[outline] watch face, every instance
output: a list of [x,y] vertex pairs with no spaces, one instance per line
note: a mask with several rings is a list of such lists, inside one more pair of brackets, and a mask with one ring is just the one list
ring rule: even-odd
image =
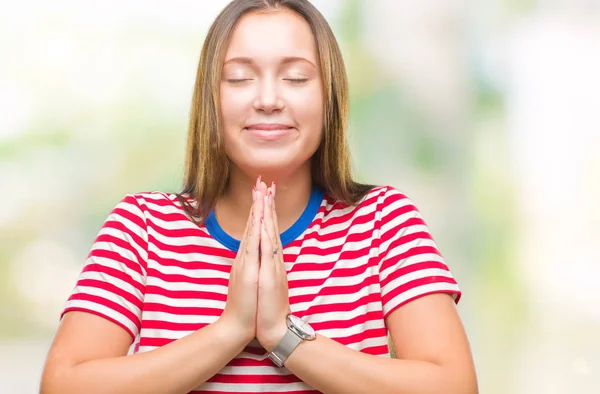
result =
[[315,337],[315,332],[313,328],[307,323],[298,317],[290,314],[287,318],[291,321],[290,322],[299,332],[301,334],[305,337],[307,338],[304,339],[311,339]]

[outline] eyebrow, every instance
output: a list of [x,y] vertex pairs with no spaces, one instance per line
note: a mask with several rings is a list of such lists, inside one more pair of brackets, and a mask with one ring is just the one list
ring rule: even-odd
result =
[[[283,64],[287,64],[295,62],[306,62],[316,69],[317,68],[314,63],[304,57],[292,56],[290,57],[284,57],[281,62]],[[228,59],[224,62],[224,65],[231,63],[249,64],[251,65],[255,64],[254,59],[247,57],[236,57]]]

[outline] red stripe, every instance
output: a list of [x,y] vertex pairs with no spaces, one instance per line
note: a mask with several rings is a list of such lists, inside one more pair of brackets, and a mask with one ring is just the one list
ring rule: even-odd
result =
[[381,310],[376,310],[378,311],[373,311],[362,314],[350,319],[346,320],[333,320],[318,322],[311,322],[310,324],[314,330],[318,331],[322,331],[332,329],[347,329],[351,327],[355,326],[359,324],[365,324],[370,321],[375,321],[383,319],[383,314]]
[[[300,279],[288,280],[288,285],[290,289],[321,286],[325,284],[330,278],[350,278],[365,274],[373,265],[371,261],[367,261],[366,263],[356,267],[340,268],[335,268],[335,262],[327,264],[332,271],[329,275],[322,278],[308,279]],[[311,270],[310,267],[303,266],[303,272],[313,272],[318,270]],[[293,268],[290,273],[295,271]],[[320,263],[315,265],[320,266]],[[300,267],[300,264],[296,265]]]
[[332,337],[332,339],[346,346],[348,346],[372,338],[385,337],[387,334],[387,329],[384,327],[378,328],[368,329],[359,333],[347,336],[337,337]]
[[352,295],[356,294],[365,288],[374,284],[378,283],[378,274],[374,274],[364,278],[360,283],[352,285],[324,286],[315,294],[307,294],[288,297],[291,304],[295,304],[307,302],[313,302],[318,297],[333,295]]
[[[179,254],[198,253],[227,258],[235,258],[236,253],[230,250],[220,246],[216,247],[213,247],[205,245],[200,246],[197,244],[191,244],[183,245],[177,244],[178,240],[170,234],[168,237],[174,240],[174,245],[164,243],[155,238],[151,235],[149,235],[149,239],[160,251],[169,252],[174,252]],[[152,256],[156,256],[156,252],[152,252]],[[165,259],[169,261],[173,259]],[[160,259],[163,260],[162,256]]]
[[[198,285],[196,286],[214,285],[218,285],[227,287],[229,282],[228,278],[195,277],[179,274],[165,274],[153,268],[148,268],[148,277],[157,278],[164,281],[174,283],[178,283],[183,282]],[[191,268],[185,267],[193,272],[194,271],[198,271],[200,268],[193,268],[194,264],[190,263]]]
[[[97,263],[96,260],[91,260],[95,262],[90,262],[84,266],[82,272],[93,272],[100,273],[103,277],[107,275],[121,280],[131,285],[137,289],[140,293],[144,294],[144,285],[135,280],[129,275],[123,271]],[[109,258],[114,254],[110,253],[100,253],[100,255],[104,254],[106,255],[101,257]],[[118,261],[126,265],[127,265],[128,260],[124,261]],[[105,279],[108,281],[111,279],[107,278]],[[119,256],[117,255],[112,257]]]
[[389,349],[388,344],[384,345],[368,347],[361,349],[360,352],[364,353],[378,356],[385,355],[389,354]]
[[103,280],[89,279],[81,279],[77,281],[77,286],[84,286],[102,289],[110,293],[116,294],[118,296],[124,299],[135,306],[140,310],[142,310],[143,300],[139,298],[135,295],[127,291],[126,291],[112,283],[107,282]]
[[425,292],[421,293],[402,302],[395,306],[387,312],[384,316],[386,318],[394,311],[404,305],[412,301],[428,295],[435,294],[443,293],[448,294],[455,297],[455,303],[458,303],[461,297],[461,292],[454,290],[432,290],[434,291]]
[[387,293],[382,295],[382,301],[384,306],[388,304],[391,300],[412,289],[422,286],[435,283],[448,283],[456,286],[456,282],[453,278],[449,278],[444,276],[428,276],[430,277],[421,278],[410,281],[402,285],[396,287],[391,290]]
[[213,383],[240,384],[287,384],[300,382],[302,381],[293,374],[285,375],[268,374],[263,375],[249,374],[216,374],[207,381]]
[[362,297],[355,301],[351,302],[347,302],[331,304],[311,305],[303,314],[300,310],[298,314],[302,317],[305,315],[312,315],[321,314],[333,312],[349,312],[354,310],[360,307],[368,304],[372,302],[380,301],[380,294],[376,293],[371,293],[367,295]]
[[177,315],[189,315],[212,316],[220,316],[224,310],[219,308],[199,307],[186,307],[165,305],[160,303],[146,302],[144,305],[144,311],[159,312],[169,313]]
[[432,269],[438,269],[450,272],[445,264],[435,261],[424,261],[422,262],[416,263],[405,266],[400,267],[391,272],[386,278],[381,281],[381,288],[385,287],[389,282],[401,277],[407,274],[423,270]]
[[[112,221],[121,223],[122,222],[113,216],[115,216],[124,218],[136,225],[138,228],[144,232],[147,227],[146,222],[144,217],[140,217],[138,214],[131,212],[128,208],[121,204],[118,204],[112,211],[108,218],[107,223],[114,222]],[[134,198],[126,198],[122,201],[130,204],[135,206],[141,211],[139,205]],[[135,234],[134,232],[129,234]]]
[[[200,261],[186,261],[158,256],[154,251],[149,251],[148,254],[149,260],[158,262],[162,265],[167,266],[183,267],[187,269],[201,269],[220,270],[224,272],[229,272],[230,268],[230,264],[216,264]],[[214,250],[205,246],[197,246],[186,251],[186,253],[195,253],[201,255],[207,255],[215,257],[222,257],[226,258],[231,257],[231,253],[222,253],[216,254]],[[204,264],[204,267],[201,265]]]
[[173,299],[185,299],[208,300],[222,301],[225,302],[227,298],[227,294],[207,291],[193,290],[169,290],[153,285],[146,285],[146,294],[154,294],[162,296]]
[[[148,228],[152,230],[149,235],[153,233],[159,234],[165,237],[179,238],[184,237],[197,237],[201,239],[208,239],[212,240],[212,237],[206,232],[205,227],[199,227],[188,220],[190,219],[184,219],[188,222],[183,221],[183,217],[181,221],[170,222],[170,228],[164,228],[152,221],[152,218],[148,218]],[[172,228],[177,226],[181,228]]]
[[[418,256],[420,255],[433,254],[437,255],[441,257],[439,250],[433,246],[416,246],[411,248],[407,251],[403,253],[397,255],[387,260],[384,260],[381,264],[380,272],[384,272],[391,268],[391,267],[398,266],[402,267],[405,260],[409,258]],[[448,270],[446,266],[442,264],[441,268],[447,270]],[[409,265],[409,267],[418,264],[414,263]],[[425,259],[429,257],[422,257]]]
[[[260,393],[263,394],[283,394],[281,393],[290,394],[323,394],[319,391],[313,390],[296,390],[274,391],[262,391],[261,389]],[[221,391],[211,390],[210,393],[215,394],[232,394],[232,392],[230,391]],[[206,393],[207,391],[202,390],[204,391],[193,391],[189,393],[191,394],[195,394]]]
[[97,243],[103,242],[117,246],[126,250],[130,252],[134,255],[136,259],[135,264],[130,265],[137,268],[132,268],[141,274],[142,272],[139,266],[144,266],[143,259],[129,241],[116,237],[111,234],[100,234],[95,240],[95,244],[88,257],[92,256],[95,250],[107,250],[114,251],[111,249],[104,249],[104,246],[101,246]]

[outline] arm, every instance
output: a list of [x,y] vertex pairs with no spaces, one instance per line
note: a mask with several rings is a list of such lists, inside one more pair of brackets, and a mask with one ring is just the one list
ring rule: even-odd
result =
[[221,319],[183,338],[149,352],[126,356],[131,340],[130,334],[119,326],[101,317],[89,313],[73,311],[65,314],[48,356],[42,379],[40,394],[99,393],[158,393],[187,393],[213,376],[238,354],[251,339],[249,335],[240,335],[241,331],[231,324]]
[[[40,392],[44,394],[103,393],[186,393],[208,380],[239,354],[255,335],[257,278],[258,274],[258,257],[259,223],[250,217],[240,247],[240,251],[234,260],[229,278],[228,296],[224,311],[216,322],[164,346],[145,353],[126,355],[132,340],[141,330],[141,313],[145,288],[146,232],[143,214],[134,198],[127,196],[112,212],[99,234],[75,289],[68,302],[65,313],[51,349],[43,373]],[[262,216],[262,206],[256,203],[252,211],[255,217]]]
[[312,387],[325,393],[364,393],[368,392],[406,394],[474,394],[478,392],[474,368],[467,339],[451,296],[444,294],[435,294],[422,297],[406,304],[389,314],[386,322],[389,328],[399,359],[389,359],[361,353],[323,336],[318,335],[316,341],[303,341],[290,356],[286,362],[285,367]]

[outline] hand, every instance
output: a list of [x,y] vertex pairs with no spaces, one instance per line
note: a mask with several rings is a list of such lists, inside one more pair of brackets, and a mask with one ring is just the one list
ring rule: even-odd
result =
[[287,331],[286,317],[290,312],[287,276],[283,259],[282,246],[279,234],[275,204],[276,188],[274,182],[269,189],[262,182],[260,190],[266,194],[263,198],[264,214],[264,219],[261,224],[261,230],[260,245],[261,251],[258,292],[258,305],[256,327],[257,340],[269,353],[275,348]]
[[[252,192],[253,203],[246,227],[238,252],[231,268],[226,305],[220,319],[234,325],[237,332],[241,332],[249,342],[256,336],[257,302],[259,274],[259,247],[261,232],[261,221],[263,216],[264,198],[264,193],[255,188]],[[259,179],[256,184],[259,185]]]

